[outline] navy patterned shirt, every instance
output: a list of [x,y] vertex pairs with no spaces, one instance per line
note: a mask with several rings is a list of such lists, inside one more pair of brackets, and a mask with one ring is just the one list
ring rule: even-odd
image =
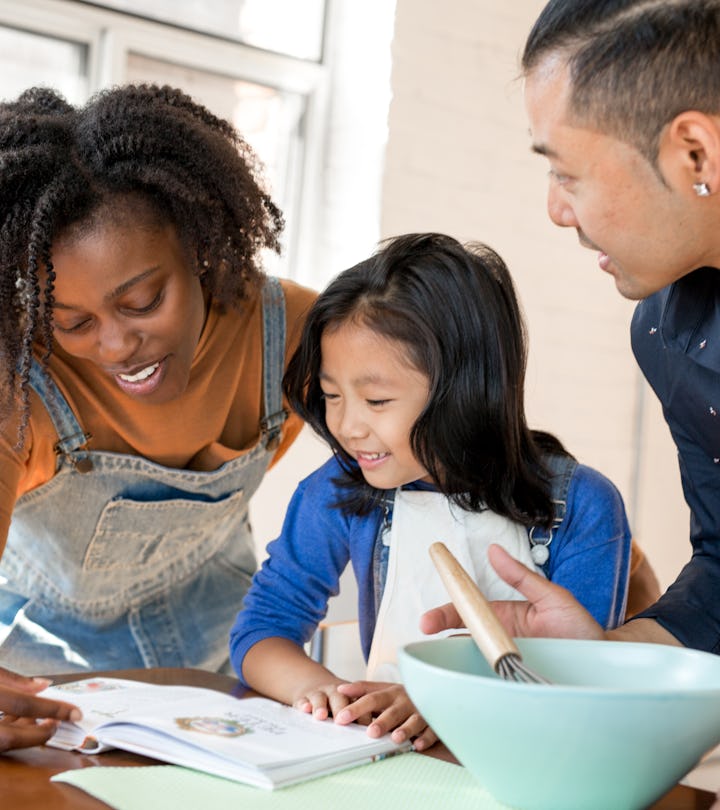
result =
[[690,538],[692,545],[692,558],[660,601],[638,616],[656,620],[686,646],[720,653],[720,270],[707,267],[693,272],[641,302],[636,308],[631,329],[633,351],[642,370],[661,402],[664,415],[677,448],[684,496],[691,510]]

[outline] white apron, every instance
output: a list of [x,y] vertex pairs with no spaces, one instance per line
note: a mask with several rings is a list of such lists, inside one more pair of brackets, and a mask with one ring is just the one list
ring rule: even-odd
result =
[[442,540],[469,573],[488,600],[507,600],[524,599],[521,595],[497,576],[487,560],[487,549],[492,542],[503,546],[513,557],[542,574],[533,561],[526,527],[489,510],[478,513],[466,511],[455,505],[439,492],[398,490],[395,495],[391,528],[385,535],[384,542],[390,545],[386,580],[370,651],[366,676],[368,680],[400,682],[397,664],[397,648],[413,641],[448,635],[458,631],[444,631],[434,636],[424,635],[419,628],[420,615],[451,600],[430,558],[429,547],[434,542]]

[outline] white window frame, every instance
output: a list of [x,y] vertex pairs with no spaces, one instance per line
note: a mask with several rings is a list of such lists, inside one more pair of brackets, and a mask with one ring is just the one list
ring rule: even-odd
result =
[[197,33],[107,9],[103,9],[68,0],[0,0],[0,24],[55,38],[81,43],[88,48],[88,88],[90,94],[100,89],[125,82],[128,54],[133,53],[243,80],[267,85],[296,93],[304,97],[306,104],[303,126],[303,144],[298,181],[295,185],[293,204],[294,219],[286,234],[286,256],[280,273],[312,286],[316,279],[314,269],[318,262],[316,213],[322,209],[321,195],[328,84],[328,66],[255,48],[202,33]]

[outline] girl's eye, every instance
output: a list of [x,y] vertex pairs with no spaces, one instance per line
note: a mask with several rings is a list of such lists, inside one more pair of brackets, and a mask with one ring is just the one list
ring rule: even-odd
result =
[[334,400],[338,398],[340,396],[337,394],[325,392],[322,392],[322,398],[327,401]]
[[385,399],[380,399],[376,400],[367,400],[368,405],[372,407],[380,407],[388,403],[391,400]]

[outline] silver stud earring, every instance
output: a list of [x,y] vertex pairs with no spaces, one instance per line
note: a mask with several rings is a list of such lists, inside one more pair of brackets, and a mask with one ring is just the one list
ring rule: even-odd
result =
[[710,195],[710,189],[707,183],[703,182],[693,184],[693,188],[697,196],[704,197]]

